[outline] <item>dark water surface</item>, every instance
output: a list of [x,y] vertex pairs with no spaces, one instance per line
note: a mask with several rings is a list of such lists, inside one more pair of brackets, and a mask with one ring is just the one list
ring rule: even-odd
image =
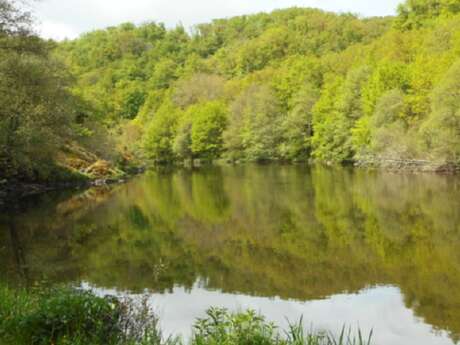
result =
[[193,171],[150,172],[126,184],[109,188],[97,188],[78,193],[51,194],[28,200],[19,210],[0,213],[0,280],[11,284],[29,285],[39,282],[55,283],[68,282],[95,289],[99,293],[139,295],[149,293],[151,302],[159,314],[165,331],[187,335],[192,321],[210,306],[224,306],[234,310],[252,308],[283,326],[287,319],[296,320],[302,315],[307,326],[338,330],[345,324],[368,331],[374,329],[376,345],[408,345],[456,344],[460,339],[460,177],[450,176],[396,174],[337,168],[268,165],[204,168]]

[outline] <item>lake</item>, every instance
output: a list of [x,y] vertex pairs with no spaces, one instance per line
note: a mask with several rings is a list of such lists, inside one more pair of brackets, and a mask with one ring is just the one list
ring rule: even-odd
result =
[[138,296],[146,295],[160,317],[163,331],[188,337],[194,318],[203,316],[209,306],[222,306],[234,310],[252,308],[282,326],[303,316],[305,326],[336,331],[345,326],[369,332],[374,329],[374,345],[420,345],[455,344],[460,341],[460,177],[423,174],[394,173],[300,165],[247,165],[198,168],[194,170],[150,171],[122,185],[46,194],[24,200],[18,208],[0,213],[0,280],[12,285],[22,285],[70,283],[103,294]]

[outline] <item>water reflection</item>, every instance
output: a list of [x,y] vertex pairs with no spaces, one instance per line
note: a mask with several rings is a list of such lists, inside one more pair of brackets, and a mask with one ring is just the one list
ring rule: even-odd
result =
[[[333,169],[269,165],[265,166],[217,167],[191,171],[152,172],[116,189],[94,189],[68,198],[50,195],[43,200],[35,200],[29,211],[5,213],[0,219],[0,259],[7,264],[0,268],[0,275],[11,282],[31,283],[37,280],[87,282],[94,286],[136,293],[147,289],[157,296],[169,296],[181,289],[198,304],[206,305],[206,300],[194,295],[195,291],[209,291],[222,296],[244,296],[255,301],[264,301],[277,295],[280,301],[323,301],[318,306],[335,304],[335,295],[349,296],[350,316],[343,319],[353,322],[372,318],[383,298],[378,289],[362,291],[366,287],[393,286],[392,297],[400,299],[400,307],[393,303],[395,316],[402,310],[413,313],[411,327],[431,325],[435,330],[447,332],[453,341],[457,341],[460,330],[460,180],[456,177],[378,173],[346,169]],[[399,335],[413,344],[409,327],[404,326]],[[369,306],[369,311],[358,304],[353,296],[362,296]],[[375,329],[392,321],[376,318]],[[204,277],[204,284],[197,290],[196,281]],[[427,336],[427,340],[420,344],[439,344]],[[340,318],[330,316],[331,323]]]
[[[305,327],[321,330],[341,330],[344,325],[354,330],[359,327],[366,335],[373,329],[373,345],[405,345],[409,344],[426,345],[449,345],[453,344],[447,332],[443,331],[434,332],[432,327],[421,320],[414,322],[415,317],[413,311],[405,306],[400,290],[395,287],[378,287],[363,290],[355,294],[340,294],[331,296],[326,299],[304,302],[293,300],[285,300],[278,297],[269,298],[219,292],[203,288],[202,282],[198,281],[190,291],[180,287],[175,287],[171,292],[163,294],[154,293],[149,296],[149,303],[161,319],[161,327],[166,336],[180,334],[185,338],[190,338],[191,334],[190,325],[198,318],[204,317],[206,308],[218,305],[235,311],[250,309],[255,310],[266,316],[268,320],[285,329],[289,326],[289,322],[297,322],[302,316]],[[94,290],[101,295],[127,295],[116,290],[104,289]],[[130,298],[143,299],[143,295],[130,294]],[[91,289],[91,285],[83,284],[84,288]],[[284,316],[289,315],[289,320]]]

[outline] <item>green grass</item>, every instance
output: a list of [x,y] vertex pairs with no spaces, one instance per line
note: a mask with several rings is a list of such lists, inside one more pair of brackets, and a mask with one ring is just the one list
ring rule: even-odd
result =
[[56,288],[44,290],[13,290],[0,286],[0,345],[177,345],[360,345],[370,345],[372,333],[365,338],[359,330],[355,336],[344,328],[338,336],[325,332],[308,331],[303,327],[302,320],[289,326],[284,332],[271,323],[266,321],[264,317],[253,311],[232,313],[225,309],[213,308],[208,310],[205,318],[196,320],[193,329],[193,338],[186,342],[179,338],[164,338],[158,326],[158,320],[148,306],[146,299],[140,302],[127,299],[121,300],[111,297],[99,297],[90,292],[81,291],[69,288]]

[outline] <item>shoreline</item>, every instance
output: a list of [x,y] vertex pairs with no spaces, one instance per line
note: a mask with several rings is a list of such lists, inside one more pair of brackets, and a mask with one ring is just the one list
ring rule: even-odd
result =
[[[138,168],[120,177],[89,178],[84,181],[79,180],[53,183],[49,183],[14,181],[10,181],[6,180],[0,181],[0,209],[5,207],[9,198],[15,202],[24,198],[49,192],[59,191],[84,189],[99,186],[104,186],[123,183],[135,176],[145,172],[146,168]],[[448,163],[441,163],[424,160],[407,160],[385,159],[378,159],[374,160],[359,160],[352,162],[341,163],[325,162],[283,162],[289,164],[295,164],[304,163],[309,165],[322,164],[329,166],[339,165],[342,166],[350,166],[356,169],[364,169],[380,171],[387,171],[397,173],[426,173],[444,175],[455,175],[460,174],[460,164]],[[232,163],[226,162],[223,164],[234,165],[243,165],[249,162],[242,162]],[[284,163],[281,161],[274,161],[270,161],[261,163]],[[193,167],[198,167],[203,165],[197,164]],[[219,161],[218,165],[223,163]]]
[[43,183],[37,182],[33,183],[20,181],[7,181],[9,180],[0,181],[0,210],[5,208],[5,207],[10,201],[14,203],[26,198],[50,192],[87,189],[93,187],[106,186],[125,183],[128,180],[144,172],[144,168],[138,168],[136,170],[119,177],[93,178],[83,181],[79,180],[53,183]]
[[358,160],[353,163],[353,167],[358,168],[405,173],[403,172],[412,173],[427,173],[445,175],[455,175],[460,173],[460,164],[449,162],[437,162],[425,160],[413,160],[391,159],[377,159],[373,160]]

